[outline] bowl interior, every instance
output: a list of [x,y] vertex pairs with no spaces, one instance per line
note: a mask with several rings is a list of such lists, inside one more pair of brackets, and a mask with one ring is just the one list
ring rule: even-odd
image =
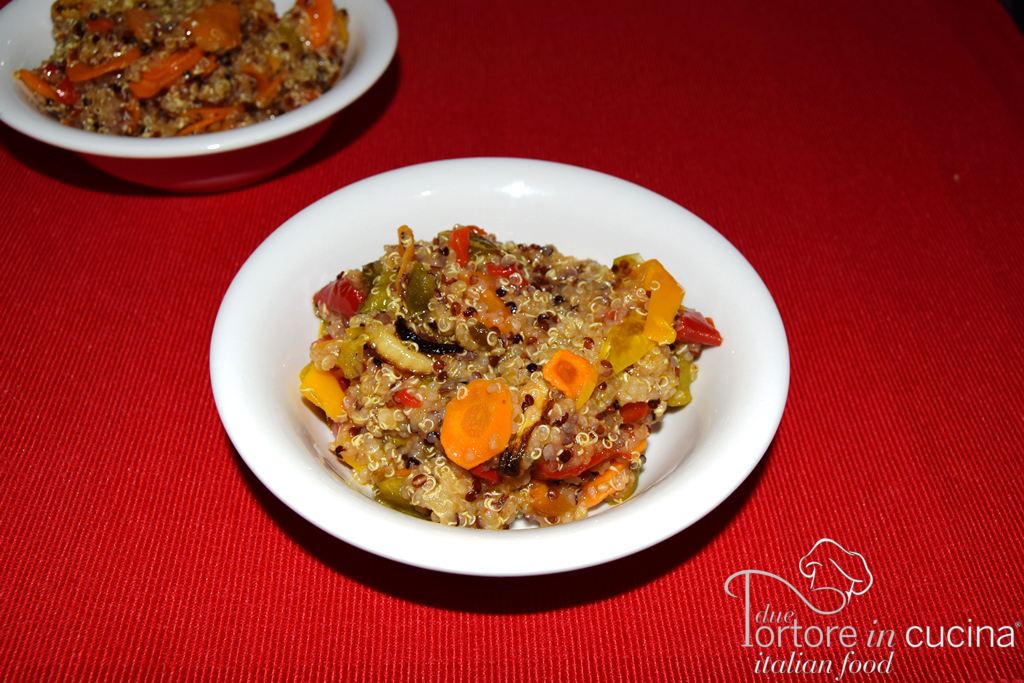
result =
[[[574,167],[525,160],[471,159],[425,164],[371,178],[329,195],[282,225],[249,259],[225,296],[211,347],[211,373],[219,412],[240,454],[261,480],[296,511],[334,535],[373,552],[419,566],[464,573],[513,575],[560,571],[614,559],[660,541],[699,519],[735,489],[763,455],[779,423],[788,385],[788,354],[783,328],[773,301],[754,270],[722,236],[680,206],[628,182]],[[312,294],[341,271],[379,258],[383,244],[395,241],[397,227],[407,223],[421,240],[457,223],[477,224],[504,240],[555,245],[563,252],[608,263],[616,256],[636,252],[659,259],[688,291],[683,303],[713,317],[726,342],[703,353],[691,405],[669,414],[651,440],[637,493],[623,505],[604,508],[590,519],[556,528],[494,532],[447,528],[410,518],[372,503],[366,491],[341,484],[347,470],[330,465],[328,429],[298,396],[296,375],[308,360],[308,346],[319,331],[310,303]]]

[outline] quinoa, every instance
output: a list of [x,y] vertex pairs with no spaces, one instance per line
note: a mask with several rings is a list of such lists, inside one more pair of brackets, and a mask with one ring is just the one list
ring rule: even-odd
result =
[[409,227],[400,227],[398,243],[386,246],[381,259],[340,274],[313,296],[314,310],[322,322],[320,338],[311,344],[310,363],[301,371],[301,393],[324,412],[334,436],[331,448],[359,484],[370,486],[378,503],[447,525],[507,530],[519,518],[543,527],[582,519],[598,504],[624,502],[636,488],[652,427],[670,410],[687,405],[702,347],[722,342],[711,321],[681,305],[683,290],[659,262],[634,255],[617,258],[611,267],[563,254],[553,246],[504,242],[474,226],[457,225],[427,241],[416,241]]
[[166,137],[224,130],[271,119],[313,101],[331,87],[340,76],[348,40],[347,14],[324,0],[300,0],[279,19],[270,0],[58,0],[51,7],[55,48],[52,56],[37,69],[21,69],[14,75],[29,91],[41,110],[67,125],[99,133],[144,137]]

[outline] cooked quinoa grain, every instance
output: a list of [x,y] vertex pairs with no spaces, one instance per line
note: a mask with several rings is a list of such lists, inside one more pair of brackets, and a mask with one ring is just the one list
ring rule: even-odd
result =
[[270,0],[58,0],[51,7],[55,48],[52,57],[35,70],[20,69],[15,76],[30,92],[42,110],[67,125],[99,133],[145,137],[168,137],[230,129],[270,119],[315,100],[338,80],[348,40],[347,14],[326,0],[301,0],[279,19]]
[[683,290],[659,262],[634,255],[618,258],[611,267],[561,254],[555,247],[499,241],[476,226],[457,225],[428,241],[416,241],[408,226],[399,228],[397,244],[386,246],[381,259],[341,274],[313,296],[315,312],[322,322],[322,335],[311,345],[310,362],[300,375],[302,394],[324,412],[335,436],[331,448],[359,484],[372,487],[378,503],[447,525],[504,530],[521,518],[544,527],[579,520],[598,504],[622,502],[636,489],[651,429],[669,410],[688,404],[701,348],[722,343],[713,323],[681,305]]

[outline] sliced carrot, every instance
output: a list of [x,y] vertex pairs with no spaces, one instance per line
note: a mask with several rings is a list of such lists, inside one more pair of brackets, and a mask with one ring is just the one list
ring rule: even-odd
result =
[[597,384],[597,374],[592,364],[585,359],[570,351],[563,349],[558,351],[544,367],[542,374],[546,380],[569,397],[577,399],[579,406],[589,398]]
[[134,98],[130,98],[127,109],[128,115],[128,124],[126,128],[126,133],[133,134],[137,130],[141,115],[141,108],[138,100]]
[[240,113],[241,109],[236,106],[226,106],[224,107],[199,107],[194,109],[189,112],[191,114],[197,114],[200,118],[195,122],[181,129],[176,135],[179,136],[189,135],[202,130],[217,122],[221,121],[234,114]]
[[186,24],[193,39],[199,47],[208,52],[216,52],[233,48],[241,44],[241,15],[237,7],[225,2],[215,2],[196,9],[186,20]]
[[20,69],[15,74],[16,78],[20,80],[33,92],[46,99],[57,101],[59,100],[59,95],[53,86],[35,73],[26,69]]
[[440,438],[445,455],[459,466],[470,470],[499,454],[507,447],[513,431],[511,391],[504,380],[476,379],[458,391],[459,395],[448,403],[442,424]]
[[613,461],[609,466],[607,470],[598,476],[584,487],[584,500],[588,508],[594,507],[616,491],[611,484],[618,477],[629,467],[628,463],[617,461]]
[[137,40],[144,41],[149,37],[150,29],[156,21],[156,17],[150,12],[144,9],[136,8],[131,8],[124,12],[124,19],[129,31]]
[[141,99],[153,97],[175,81],[182,74],[195,66],[204,56],[203,50],[198,47],[176,51],[146,70],[142,75],[141,80],[128,84],[134,95]]
[[273,79],[257,92],[254,103],[258,108],[263,109],[270,105],[272,101],[276,98],[281,89],[285,75],[284,73],[279,73]]
[[512,331],[510,312],[496,293],[496,285],[494,279],[488,274],[481,272],[461,272],[456,276],[477,294],[477,300],[474,306],[476,312],[474,317],[481,322],[488,328],[493,327],[506,334]]
[[103,33],[114,28],[114,23],[108,17],[98,17],[95,19],[90,19],[86,21],[86,27],[90,32],[97,33]]
[[68,65],[66,71],[68,78],[74,83],[82,82],[94,79],[105,74],[122,70],[134,62],[142,56],[141,48],[132,47],[111,58],[102,64],[92,65],[80,62]]
[[335,11],[331,0],[300,0],[297,4],[305,10],[308,20],[306,37],[315,51],[325,45],[330,38],[332,26],[335,22]]
[[258,92],[264,89],[269,85],[270,81],[262,71],[253,64],[245,64],[240,70],[242,73],[251,77],[256,81],[256,88]]

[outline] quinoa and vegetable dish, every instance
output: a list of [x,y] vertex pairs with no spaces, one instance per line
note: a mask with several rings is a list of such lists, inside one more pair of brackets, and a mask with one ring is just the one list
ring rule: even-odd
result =
[[506,530],[518,518],[544,527],[582,519],[598,504],[623,502],[635,490],[652,427],[671,409],[687,405],[702,347],[721,345],[722,338],[710,320],[682,305],[683,289],[658,261],[631,255],[617,258],[611,267],[562,254],[552,246],[503,242],[475,226],[457,225],[427,241],[417,241],[408,226],[399,227],[397,244],[386,246],[381,259],[341,274],[312,297],[322,336],[311,344],[309,364],[300,373],[301,393],[324,413],[334,436],[332,450],[359,484],[370,486],[378,503],[447,525]]
[[280,18],[270,0],[58,0],[51,7],[55,48],[51,58],[35,69],[22,69],[14,73],[43,111],[64,124],[93,132],[138,137],[171,137],[229,129],[271,119],[313,101],[331,87],[340,76],[348,40],[347,14],[327,0],[300,0]]

